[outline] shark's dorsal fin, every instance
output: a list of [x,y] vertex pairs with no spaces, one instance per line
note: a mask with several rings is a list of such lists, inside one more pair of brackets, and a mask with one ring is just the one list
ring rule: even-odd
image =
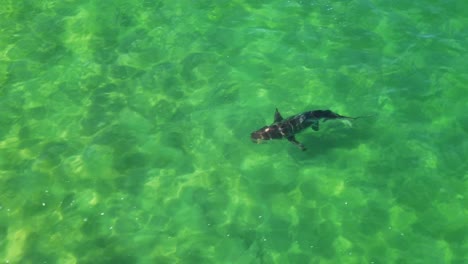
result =
[[274,123],[279,122],[283,120],[283,118],[280,113],[278,109],[276,107],[276,110],[274,116]]

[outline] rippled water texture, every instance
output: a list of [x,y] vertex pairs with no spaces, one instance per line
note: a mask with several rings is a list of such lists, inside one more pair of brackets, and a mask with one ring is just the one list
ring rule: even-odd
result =
[[[73,0],[57,1],[3,0],[0,6],[0,263],[11,263],[422,263],[467,263],[468,255],[468,114],[468,42],[468,1],[385,1],[381,0],[321,1],[225,1]],[[316,132],[309,129],[295,137],[309,149],[303,152],[285,140],[253,145],[249,133],[271,123],[276,106],[284,117],[314,109],[329,109],[346,116],[372,115],[349,123],[328,121]]]

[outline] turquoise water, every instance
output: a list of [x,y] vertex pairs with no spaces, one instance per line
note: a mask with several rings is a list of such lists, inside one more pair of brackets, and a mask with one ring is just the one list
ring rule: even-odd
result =
[[[134,1],[67,0],[59,1],[3,0],[0,6],[0,263],[431,263],[468,263],[468,112],[468,40],[468,2],[458,1]],[[249,140],[250,132],[271,123],[277,106],[285,117],[310,110],[329,109],[346,116],[373,115],[350,123],[331,121],[322,124],[319,132],[308,130],[296,136],[309,150],[303,152],[285,140],[255,145]]]

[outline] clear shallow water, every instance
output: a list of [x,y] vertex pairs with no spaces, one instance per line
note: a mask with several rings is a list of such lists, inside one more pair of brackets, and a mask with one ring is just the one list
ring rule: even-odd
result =
[[[0,7],[0,262],[18,263],[466,263],[468,250],[467,181],[468,124],[467,107],[467,4],[457,1],[315,1],[234,2],[186,1],[6,1]],[[275,106],[286,116],[314,109],[330,109],[346,116],[374,115],[374,118],[356,120],[351,127],[339,122],[326,122],[317,133],[310,130],[296,136],[309,150],[303,153],[285,140],[256,145],[250,142],[249,133],[272,122]]]

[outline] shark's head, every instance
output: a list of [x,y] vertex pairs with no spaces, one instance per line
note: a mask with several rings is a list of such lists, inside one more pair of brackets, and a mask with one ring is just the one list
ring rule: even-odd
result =
[[251,133],[251,140],[256,143],[257,143],[265,139],[269,139],[270,138],[265,138],[269,135],[265,132],[268,132],[268,127],[266,126],[258,130]]
[[262,139],[262,135],[260,131],[254,131],[256,132],[252,132],[251,135],[251,140],[254,142],[256,142]]

